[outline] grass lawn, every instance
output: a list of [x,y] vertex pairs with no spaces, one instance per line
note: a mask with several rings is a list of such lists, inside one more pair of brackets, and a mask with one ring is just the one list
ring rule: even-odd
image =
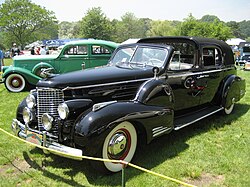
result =
[[[238,74],[246,79],[247,83],[247,93],[243,99],[237,104],[232,115],[227,116],[215,115],[208,118],[183,129],[161,137],[155,140],[148,145],[144,146],[137,151],[132,163],[146,168],[158,173],[190,183],[199,186],[222,186],[245,187],[250,186],[250,127],[249,123],[250,119],[250,114],[249,110],[250,104],[250,72],[238,70]],[[93,171],[87,161],[80,162],[53,155],[46,155],[39,149],[25,144],[0,132],[0,186],[98,186],[102,187],[109,186],[121,186],[121,173],[105,176],[99,174]],[[11,132],[10,126],[13,118],[15,118],[16,109],[21,100],[28,94],[28,92],[16,93],[9,93],[5,88],[3,84],[0,84],[0,127],[6,131]],[[130,167],[125,170],[126,180],[126,186],[131,187],[136,187],[181,186],[178,184],[143,172]],[[10,60],[4,64],[12,64]]]

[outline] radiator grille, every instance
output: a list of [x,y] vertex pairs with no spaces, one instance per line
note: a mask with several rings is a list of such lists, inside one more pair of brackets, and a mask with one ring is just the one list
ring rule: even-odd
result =
[[[37,94],[37,103],[38,127],[41,132],[42,131],[44,130],[41,120],[41,118],[44,113],[48,113],[49,115],[53,116],[54,119],[57,119],[59,116],[57,110],[59,104],[63,102],[63,94],[62,90],[54,89],[38,89]],[[58,126],[57,122],[55,121],[52,131],[55,130],[57,130]]]

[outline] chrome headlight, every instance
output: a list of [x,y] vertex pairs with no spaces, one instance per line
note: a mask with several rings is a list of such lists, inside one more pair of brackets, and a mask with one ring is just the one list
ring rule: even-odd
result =
[[45,130],[48,131],[52,128],[53,117],[46,113],[45,112],[42,116],[41,120]]
[[31,121],[33,120],[33,115],[31,111],[28,107],[25,107],[23,110],[23,119],[26,124],[27,124]]
[[63,103],[59,104],[59,105],[57,110],[59,115],[61,119],[66,119],[67,118],[69,113],[69,109],[66,103]]
[[26,98],[26,103],[28,107],[28,108],[32,109],[36,104],[36,100],[34,96],[35,95],[29,94]]

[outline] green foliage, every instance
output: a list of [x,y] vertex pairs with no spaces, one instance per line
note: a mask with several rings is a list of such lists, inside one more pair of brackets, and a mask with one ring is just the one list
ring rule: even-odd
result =
[[234,36],[234,37],[239,38],[244,38],[245,37],[243,33],[241,32],[239,27],[239,23],[235,21],[229,21],[231,22],[227,22],[226,25],[231,28],[232,32]]
[[211,22],[209,23],[216,21],[216,20],[219,21],[221,20],[216,16],[212,15],[205,15],[199,20],[202,22]]
[[64,39],[79,38],[80,36],[79,34],[80,30],[81,24],[80,20],[79,22],[68,22],[64,21],[59,24],[59,38]]
[[226,40],[232,37],[233,37],[232,32],[230,27],[229,27],[224,23],[215,18],[212,22],[202,22],[196,19],[191,15],[189,15],[188,18],[185,19],[184,22],[182,22],[177,30],[178,30],[179,35],[188,36],[194,36],[203,37],[214,38],[222,40]]
[[250,20],[247,21],[245,20],[241,22],[239,22],[239,29],[241,34],[242,32],[243,37],[242,38],[244,39],[248,37],[250,37]]
[[[0,5],[0,26],[5,35],[9,40],[11,37],[12,41],[10,42],[15,42],[22,46],[37,39],[41,39],[41,33],[42,29],[48,29],[51,25],[54,29],[57,22],[56,18],[53,12],[47,10],[33,3],[29,0],[7,0]],[[47,33],[49,32],[44,32]]]
[[80,31],[81,37],[88,38],[102,39],[107,40],[111,40],[112,28],[112,26],[110,20],[105,16],[100,7],[96,7],[98,8],[93,8],[88,10],[86,15],[83,18],[81,22],[80,29]]
[[136,18],[134,14],[129,12],[127,12],[121,17],[121,21],[116,22],[115,26],[116,28],[115,36],[115,40],[118,42],[121,42],[126,40],[130,38],[141,38],[146,36],[146,30],[148,27],[149,20],[147,19],[140,19]]
[[159,21],[151,21],[150,27],[151,26],[147,33],[147,36],[170,36],[175,35],[176,31],[176,30],[171,21],[166,21],[168,20],[163,21],[157,20]]

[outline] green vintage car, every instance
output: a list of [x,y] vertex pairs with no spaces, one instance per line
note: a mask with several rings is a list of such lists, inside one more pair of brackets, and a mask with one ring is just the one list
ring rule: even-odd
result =
[[87,40],[83,40],[75,41],[67,43],[57,55],[33,55],[27,56],[23,55],[13,57],[13,66],[3,66],[3,80],[8,91],[13,92],[20,92],[35,85],[41,79],[49,73],[59,74],[93,67],[102,66],[107,64],[112,53],[116,48],[119,44],[109,41],[89,39]]

